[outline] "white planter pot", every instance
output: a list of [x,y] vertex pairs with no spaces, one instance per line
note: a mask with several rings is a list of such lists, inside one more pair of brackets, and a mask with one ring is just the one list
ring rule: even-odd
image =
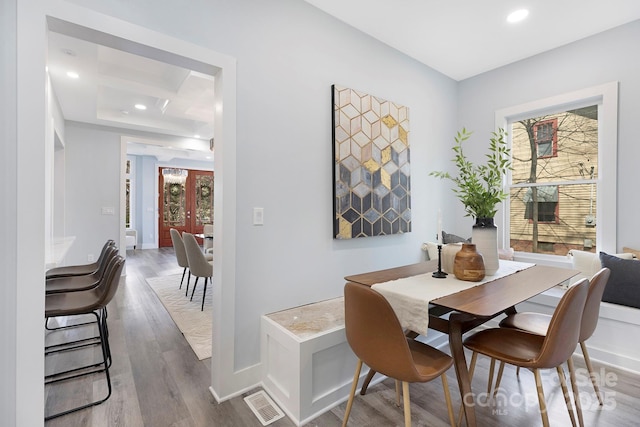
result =
[[491,276],[495,274],[499,267],[499,263],[497,235],[497,227],[495,226],[493,218],[477,218],[476,223],[472,229],[472,243],[476,245],[477,251],[482,254],[485,268],[486,275]]

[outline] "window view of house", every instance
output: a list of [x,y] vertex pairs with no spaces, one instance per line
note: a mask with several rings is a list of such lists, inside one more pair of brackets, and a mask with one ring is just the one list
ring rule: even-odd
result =
[[511,123],[513,169],[510,186],[510,246],[519,252],[542,253],[564,255],[571,249],[595,251],[596,240],[596,205],[598,161],[598,128],[597,105],[544,116],[532,117]]

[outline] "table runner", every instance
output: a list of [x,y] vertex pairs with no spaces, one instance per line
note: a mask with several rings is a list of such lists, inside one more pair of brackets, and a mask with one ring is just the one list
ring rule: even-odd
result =
[[492,276],[486,276],[482,281],[476,282],[462,281],[457,279],[453,274],[449,274],[446,279],[433,278],[431,272],[425,274],[389,281],[373,285],[372,288],[382,294],[389,302],[397,316],[403,328],[408,329],[426,336],[428,329],[429,315],[428,310],[430,301],[444,296],[449,295],[496,280],[534,266],[536,264],[504,260],[500,260],[499,270]]

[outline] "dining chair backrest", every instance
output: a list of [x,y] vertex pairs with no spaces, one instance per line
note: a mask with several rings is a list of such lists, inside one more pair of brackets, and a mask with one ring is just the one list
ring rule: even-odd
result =
[[173,228],[170,231],[171,238],[175,253],[178,264],[181,267],[189,267],[188,261],[185,248],[184,243],[179,231]]
[[408,343],[402,327],[396,315],[387,300],[379,293],[365,285],[348,282],[344,288],[345,320],[345,331],[348,342],[356,356],[372,369],[382,374],[398,380],[410,382],[418,381],[420,377],[416,370]]
[[116,245],[112,245],[107,247],[102,258],[97,271],[96,272],[96,277],[104,277],[107,267],[113,258],[117,257],[119,250]]
[[586,279],[582,279],[568,289],[558,304],[550,321],[548,329],[544,339],[540,353],[536,356],[533,362],[539,368],[554,368],[559,366],[570,358],[578,343],[580,332],[582,317],[588,293],[589,281]]
[[188,262],[190,272],[197,277],[211,277],[213,273],[212,265],[207,261],[201,247],[198,243],[193,234],[184,232],[183,235],[183,240]]
[[610,269],[605,267],[594,274],[590,280],[590,284],[587,299],[582,318],[582,322],[580,331],[579,342],[584,342],[593,335],[598,323],[600,306],[603,294],[610,276]]

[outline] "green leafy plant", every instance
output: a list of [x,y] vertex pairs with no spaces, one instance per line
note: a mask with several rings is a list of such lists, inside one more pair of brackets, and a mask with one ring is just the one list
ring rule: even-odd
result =
[[505,140],[507,134],[505,130],[501,128],[496,132],[492,132],[490,140],[489,153],[485,156],[489,159],[484,165],[475,165],[467,159],[463,152],[462,143],[470,138],[472,133],[463,128],[455,137],[455,143],[452,149],[455,154],[453,160],[458,170],[458,175],[454,177],[447,172],[435,171],[428,174],[442,179],[448,179],[454,182],[456,186],[453,190],[456,195],[463,204],[467,215],[476,218],[493,218],[497,211],[496,205],[505,200],[508,195],[503,189],[503,179],[508,170],[512,170],[510,151]]

